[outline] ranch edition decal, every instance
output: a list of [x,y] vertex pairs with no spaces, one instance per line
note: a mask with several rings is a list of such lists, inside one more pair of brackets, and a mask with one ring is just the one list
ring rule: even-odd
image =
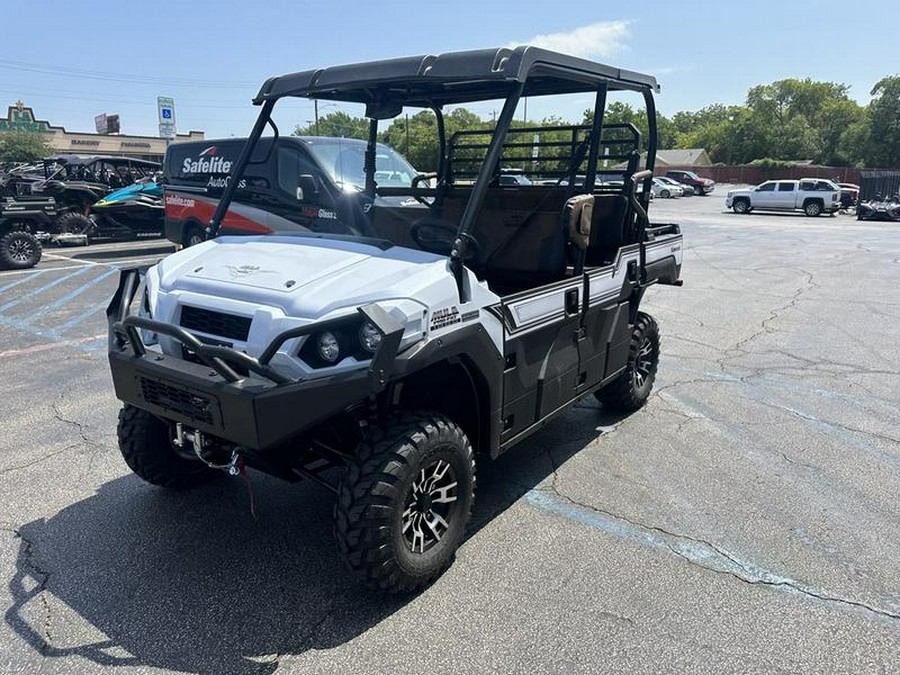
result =
[[436,310],[432,315],[431,322],[431,330],[433,331],[448,327],[449,326],[461,322],[461,316],[458,308],[455,306]]

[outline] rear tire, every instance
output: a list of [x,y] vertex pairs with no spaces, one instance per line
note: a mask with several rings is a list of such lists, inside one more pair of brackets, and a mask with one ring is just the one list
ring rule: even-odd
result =
[[77,212],[65,214],[57,219],[55,225],[55,231],[59,233],[64,233],[85,234],[90,236],[95,227],[94,221],[89,217]]
[[813,200],[806,203],[804,207],[804,211],[807,216],[811,217],[815,217],[819,216],[823,212],[823,208],[822,204],[818,201]]
[[0,237],[0,269],[25,269],[33,267],[42,259],[42,247],[40,242],[32,233],[22,230],[14,230],[6,233]]
[[199,244],[206,240],[204,233],[198,225],[189,225],[185,230],[183,241],[183,246],[186,248]]
[[126,463],[133,472],[145,481],[157,486],[170,489],[182,489],[192,487],[206,482],[218,475],[216,471],[197,461],[186,459],[177,454],[172,444],[169,425],[150,413],[127,404],[120,411],[117,431],[120,451]]
[[595,393],[595,397],[608,409],[618,412],[632,412],[643,406],[649,398],[658,368],[659,352],[659,331],[657,323],[650,315],[639,312],[635,323],[632,328],[632,334],[627,365],[624,371],[612,382]]
[[740,214],[744,214],[749,213],[750,209],[749,202],[745,199],[737,199],[733,201],[732,209],[735,213]]
[[356,456],[349,464],[339,488],[335,512],[334,532],[338,548],[348,568],[368,587],[395,593],[415,592],[431,584],[449,567],[463,538],[474,500],[475,468],[473,449],[462,429],[447,417],[435,412],[421,412],[405,415],[383,429],[374,429],[372,441],[361,444]]

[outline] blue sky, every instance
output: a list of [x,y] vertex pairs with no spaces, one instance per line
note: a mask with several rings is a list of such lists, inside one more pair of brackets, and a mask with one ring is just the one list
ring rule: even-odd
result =
[[[94,114],[120,113],[123,133],[156,135],[156,95],[174,96],[179,131],[204,130],[209,138],[248,133],[256,111],[249,101],[267,76],[329,65],[400,56],[522,43],[538,43],[602,62],[655,75],[663,87],[656,104],[662,113],[697,109],[714,102],[741,104],[749,87],[790,76],[848,83],[852,97],[866,104],[872,85],[884,75],[900,73],[896,29],[900,14],[897,3],[884,0],[849,2],[793,0],[743,2],[690,0],[586,3],[576,12],[574,4],[548,1],[368,3],[260,0],[250,3],[191,1],[128,4],[82,0],[5,3],[0,41],[0,108],[22,99],[41,118],[74,131],[92,131]],[[578,119],[587,102],[576,98],[551,107],[534,100],[529,103],[529,119],[555,113],[567,119]],[[276,110],[284,130],[313,118],[311,102],[286,100]],[[488,117],[492,106],[486,103],[475,111]],[[323,106],[320,115],[335,108]]]

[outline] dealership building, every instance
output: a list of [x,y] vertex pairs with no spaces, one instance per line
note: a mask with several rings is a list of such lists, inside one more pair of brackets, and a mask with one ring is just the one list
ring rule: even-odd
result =
[[[9,106],[6,117],[0,117],[0,134],[12,131],[26,131],[39,134],[47,143],[54,153],[64,154],[125,156],[161,162],[167,146],[167,139],[149,136],[134,136],[122,134],[102,134],[86,132],[69,132],[64,127],[52,125],[49,121],[37,119],[32,108],[25,105],[21,100],[14,105]],[[191,131],[186,134],[179,134],[170,142],[174,143],[192,140],[204,140],[204,131]]]

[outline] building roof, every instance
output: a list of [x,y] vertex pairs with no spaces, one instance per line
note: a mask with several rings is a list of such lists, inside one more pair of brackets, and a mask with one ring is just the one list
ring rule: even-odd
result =
[[679,166],[710,166],[712,163],[705,149],[701,148],[692,148],[688,149],[679,149],[657,150],[656,160],[658,165]]

